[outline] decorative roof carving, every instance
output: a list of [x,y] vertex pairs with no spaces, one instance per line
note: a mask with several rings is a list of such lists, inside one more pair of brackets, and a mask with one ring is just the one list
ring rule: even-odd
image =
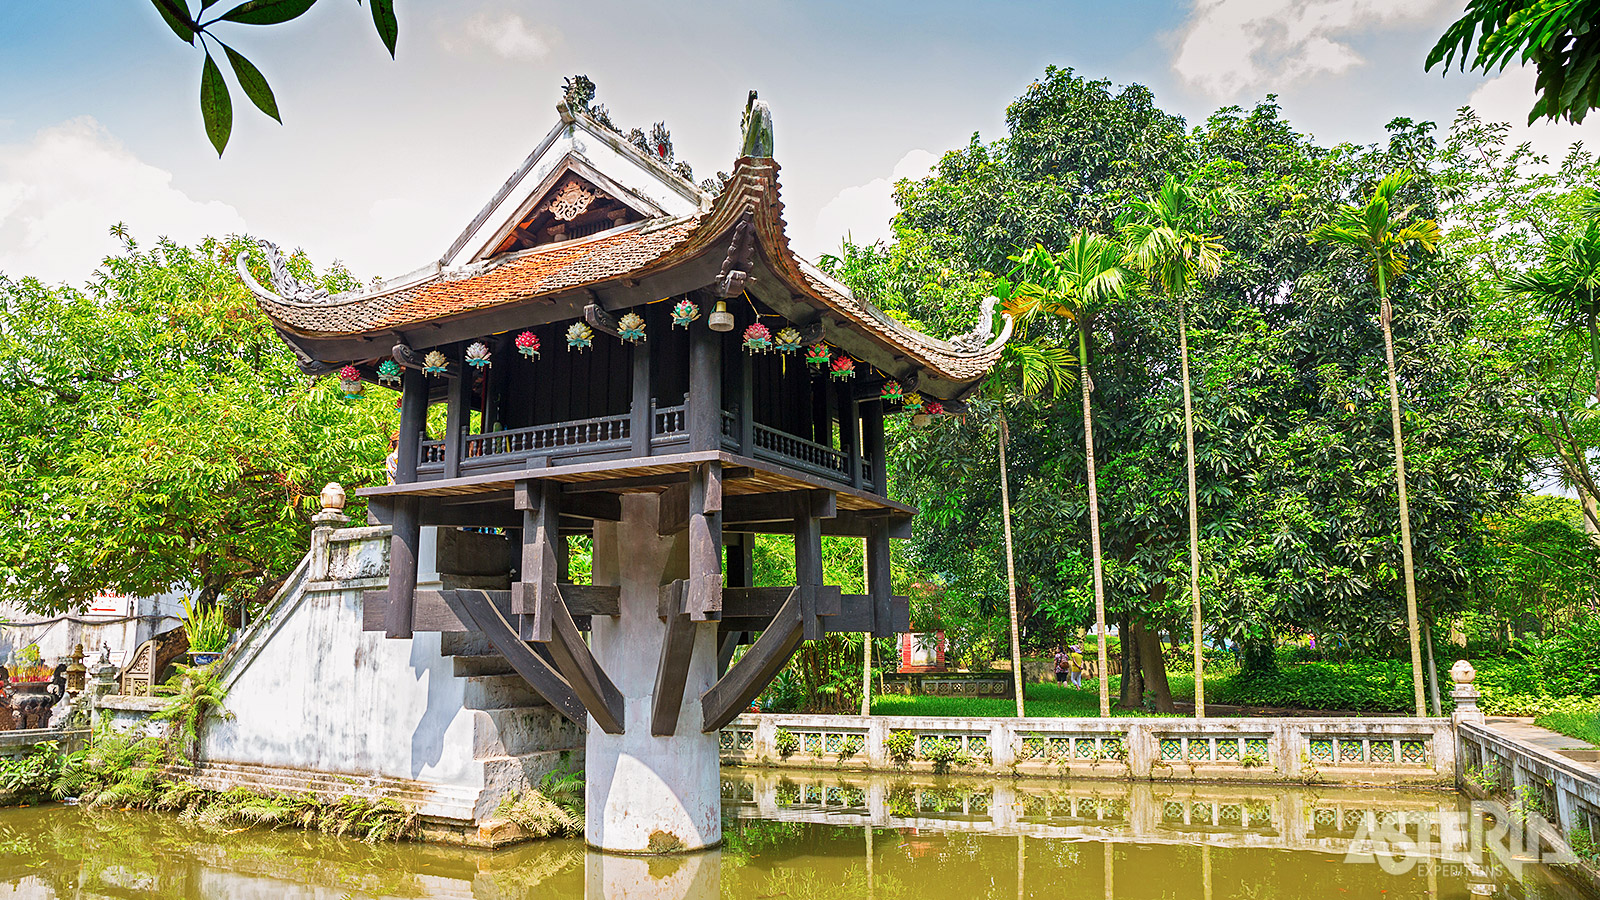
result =
[[301,281],[288,270],[286,259],[277,244],[264,240],[259,242],[265,256],[269,269],[269,279],[276,294],[280,297],[288,300],[305,303],[317,302],[328,298],[330,294],[328,290]]
[[557,220],[567,222],[571,221],[588,210],[595,199],[605,198],[605,194],[597,189],[590,189],[574,178],[570,178],[551,195],[550,199],[539,207],[540,210],[548,210]]

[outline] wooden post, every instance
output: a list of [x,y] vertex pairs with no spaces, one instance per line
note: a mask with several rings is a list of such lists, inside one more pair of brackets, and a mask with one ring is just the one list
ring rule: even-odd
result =
[[871,465],[873,476],[870,489],[879,496],[886,496],[886,458],[884,428],[885,403],[880,399],[874,399],[861,404],[860,408],[863,424],[863,456]]
[[839,413],[840,450],[845,453],[849,475],[852,486],[859,489],[864,485],[861,469],[862,456],[860,444],[859,405],[848,382],[839,384],[836,390]]
[[[748,534],[731,534],[723,536],[726,550],[726,586],[738,588],[752,586],[753,561],[752,557],[753,543],[752,536]],[[718,654],[718,677],[726,672],[735,652],[745,635],[745,631],[729,631],[723,635]]]
[[630,420],[630,429],[633,455],[639,457],[650,456],[654,417],[651,396],[651,354],[648,342],[639,340],[632,345],[632,374]]
[[748,353],[741,355],[741,370],[739,409],[739,437],[740,453],[747,457],[752,454],[754,426],[754,358]]
[[801,636],[805,641],[822,638],[823,631],[819,611],[819,596],[823,578],[820,517],[817,500],[819,496],[826,501],[830,496],[826,491],[815,491],[806,510],[795,518],[795,539],[796,581],[802,630]]
[[560,565],[556,549],[559,532],[559,511],[560,483],[547,481],[518,481],[514,488],[515,507],[524,511],[521,577],[512,587],[512,612],[522,617],[521,638],[546,643],[553,638],[553,607],[559,600],[557,581]]
[[459,476],[462,458],[463,439],[470,422],[469,404],[472,379],[471,369],[458,360],[456,374],[449,380],[447,396],[447,421],[444,448],[444,478],[454,478]]
[[722,606],[722,467],[720,462],[710,462],[696,467],[689,485],[689,561],[688,597],[684,609],[696,623],[719,619]]
[[385,635],[389,638],[410,639],[413,635],[414,598],[418,575],[418,553],[420,541],[419,499],[402,496],[395,500],[391,539],[389,589],[389,600],[385,615]]
[[420,445],[425,427],[428,402],[428,389],[423,372],[408,367],[402,374],[402,391],[397,458],[396,482],[404,484],[416,482],[420,451]]
[[714,450],[720,448],[721,422],[721,334],[704,327],[691,328],[690,364],[687,421],[690,438],[690,449],[695,451]]
[[[385,614],[385,635],[391,638],[411,638],[413,633],[413,608],[420,540],[419,502],[416,497],[395,498],[391,537],[389,599]],[[428,402],[428,388],[422,371],[408,368],[402,374],[401,416],[397,452],[396,483],[415,483]]]
[[828,377],[825,373],[820,376],[812,374],[809,380],[812,403],[812,417],[811,440],[818,444],[831,447],[831,403],[832,393],[829,389]]

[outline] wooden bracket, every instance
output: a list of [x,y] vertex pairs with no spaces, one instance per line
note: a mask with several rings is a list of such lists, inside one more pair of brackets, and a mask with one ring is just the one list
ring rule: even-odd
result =
[[745,290],[747,282],[755,280],[750,271],[754,250],[753,206],[745,210],[734,229],[728,251],[713,287],[718,297],[727,298],[739,296]]
[[786,601],[769,627],[762,631],[757,640],[737,663],[731,666],[701,698],[703,734],[716,732],[745,710],[786,664],[801,640],[802,631],[798,587]]
[[484,634],[519,675],[542,697],[558,711],[583,729],[587,729],[587,711],[585,705],[565,678],[521,640],[503,612],[497,608],[486,591],[458,590],[443,592],[462,622],[470,621],[474,629]]
[[618,338],[620,334],[620,326],[616,318],[609,312],[596,303],[590,303],[584,307],[584,320],[596,331]]

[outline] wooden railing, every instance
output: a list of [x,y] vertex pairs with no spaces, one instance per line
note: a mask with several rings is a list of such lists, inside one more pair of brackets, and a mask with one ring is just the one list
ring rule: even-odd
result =
[[676,406],[666,407],[655,407],[653,416],[654,422],[654,429],[653,434],[660,436],[680,434],[686,431],[686,405],[681,404]]
[[630,438],[630,419],[628,414],[579,420],[466,436],[463,442],[463,456],[468,460],[481,457],[514,454],[535,454],[568,447],[594,448],[598,445],[626,443]]
[[445,457],[444,442],[440,441],[426,441],[422,442],[419,455],[419,464],[423,465],[443,463]]
[[758,457],[789,464],[813,471],[833,479],[849,479],[849,460],[846,454],[826,446],[756,423],[753,427],[753,452]]

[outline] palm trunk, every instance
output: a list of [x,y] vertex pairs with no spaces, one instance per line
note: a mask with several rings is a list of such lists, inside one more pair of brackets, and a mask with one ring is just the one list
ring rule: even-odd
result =
[[1386,294],[1382,300],[1381,319],[1385,341],[1388,379],[1399,504],[1403,564],[1416,715],[1421,718],[1426,714],[1423,678],[1423,667],[1408,505],[1408,495],[1403,450],[1402,428],[1394,354],[1392,327],[1392,305]]
[[1084,420],[1087,481],[1091,535],[1093,578],[1098,639],[1099,704],[1101,717],[1109,717],[1110,713],[1106,619],[1095,463],[1095,458],[1090,397],[1092,386],[1088,366],[1086,337],[1080,327],[1079,340],[1080,381]]
[[1016,713],[1019,718],[1024,716],[1024,697],[1020,645],[1018,607],[1014,566],[1014,561],[1006,454],[1009,435],[1005,416],[1002,409],[999,420],[998,431],[999,462],[1003,515],[1003,530],[1005,539],[1009,605],[1011,657],[1016,705]]
[[1185,308],[1180,298],[1178,306],[1178,316],[1186,449],[1190,562],[1190,587],[1192,606],[1192,632],[1195,688],[1194,713],[1196,718],[1205,718],[1202,609],[1199,585],[1200,567],[1194,434],[1188,349],[1187,345]]

